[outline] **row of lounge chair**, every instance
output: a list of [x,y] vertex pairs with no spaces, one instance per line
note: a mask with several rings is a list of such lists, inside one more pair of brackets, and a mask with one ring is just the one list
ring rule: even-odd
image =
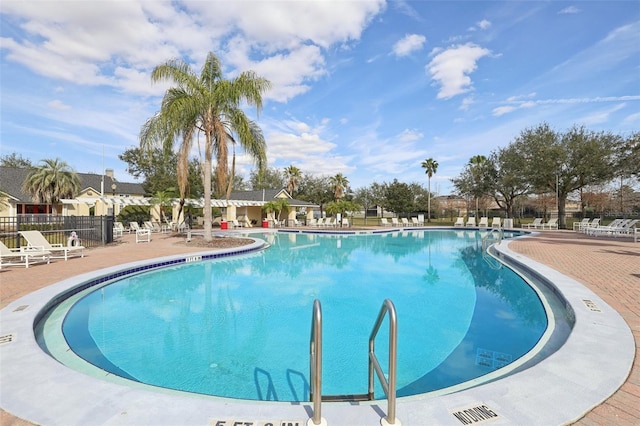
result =
[[574,230],[592,236],[608,236],[612,237],[629,236],[633,236],[636,241],[637,239],[638,230],[635,225],[640,222],[638,219],[616,219],[608,225],[604,226],[600,225],[600,218],[596,218],[589,222],[589,219],[583,219],[578,225],[574,224]]
[[558,222],[557,224],[558,218],[551,218],[545,223],[543,218],[535,218],[533,222],[526,224],[522,225],[523,228],[532,229],[558,229]]
[[420,222],[417,217],[412,217],[410,223],[408,218],[400,218],[400,220],[394,217],[390,219],[391,223],[390,224],[386,218],[381,218],[381,225],[384,226],[390,226],[388,225],[395,226],[404,227],[419,226],[423,226],[423,223]]
[[10,266],[23,266],[27,268],[31,265],[38,263],[50,263],[50,260],[58,258],[67,260],[71,257],[76,256],[84,257],[84,249],[76,235],[72,233],[67,245],[50,243],[39,231],[35,230],[19,232],[28,245],[18,248],[10,248],[0,241],[0,268]]
[[454,227],[472,227],[489,228],[489,227],[498,229],[502,227],[501,217],[496,217],[492,218],[491,224],[489,225],[488,217],[481,217],[479,221],[476,223],[476,217],[469,217],[467,221],[465,222],[463,217],[458,217],[455,223],[454,222]]

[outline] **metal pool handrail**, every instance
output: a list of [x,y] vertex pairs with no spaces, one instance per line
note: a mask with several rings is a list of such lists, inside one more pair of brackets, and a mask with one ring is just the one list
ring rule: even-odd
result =
[[[374,400],[374,369],[380,381],[388,401],[388,407],[386,421],[390,424],[395,424],[396,420],[396,374],[397,352],[397,321],[395,307],[390,299],[385,299],[382,306],[377,319],[370,336],[369,343],[369,386],[368,391],[370,400]],[[389,380],[386,379],[375,354],[375,338],[387,312],[389,315],[389,359],[388,372]]]
[[312,421],[314,425],[318,425],[322,423],[321,412],[322,388],[322,317],[320,300],[314,300],[310,341],[310,398],[313,403],[313,414]]

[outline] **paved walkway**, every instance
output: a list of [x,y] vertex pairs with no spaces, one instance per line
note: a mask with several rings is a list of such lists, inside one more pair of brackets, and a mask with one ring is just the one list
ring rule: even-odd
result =
[[[553,232],[546,231],[537,236],[510,242],[511,249],[557,270],[583,283],[619,312],[631,328],[636,342],[636,354],[633,368],[627,382],[610,398],[578,421],[577,425],[640,425],[640,357],[637,349],[640,341],[640,244],[625,240],[588,237],[568,231]],[[184,240],[164,235],[154,234],[153,242],[136,244],[132,236],[125,235],[118,244],[87,250],[85,259],[75,258],[66,262],[58,260],[48,265],[38,265],[28,268],[13,268],[0,270],[0,308],[17,299],[36,290],[75,275],[118,264],[179,253],[202,251],[202,248],[185,245]],[[1,410],[0,415],[0,424],[4,426],[20,426],[32,424]]]

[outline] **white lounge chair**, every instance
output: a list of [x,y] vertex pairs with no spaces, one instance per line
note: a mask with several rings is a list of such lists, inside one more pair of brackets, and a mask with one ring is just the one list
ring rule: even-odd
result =
[[386,218],[382,217],[380,220],[380,225],[383,226],[388,226],[389,224],[389,223]]
[[500,229],[502,225],[501,224],[501,218],[499,217],[493,217],[492,219],[491,228]]
[[20,233],[27,242],[27,247],[36,247],[43,250],[51,252],[50,258],[64,258],[65,262],[71,256],[77,256],[84,257],[84,246],[80,245],[69,245],[65,246],[62,244],[51,244],[38,230],[33,230],[29,231],[20,231]]
[[157,232],[157,233],[161,232],[161,227],[157,224],[150,221],[145,221],[143,224],[144,227],[152,232]]
[[589,222],[590,222],[590,218],[583,218],[582,221],[573,223],[573,230],[575,231],[579,231],[583,228],[587,226],[588,226]]
[[401,222],[403,227],[409,227],[410,225],[407,218],[401,218]]
[[558,229],[558,225],[557,223],[558,219],[556,218],[552,218],[547,222],[542,224],[542,229]]
[[527,227],[525,228],[529,229],[534,228],[534,229],[541,228],[543,224],[543,218],[535,218],[533,222],[526,224],[522,224],[523,228]]
[[462,217],[457,217],[457,219],[455,223],[454,222],[454,227],[463,227],[464,225],[464,218]]
[[489,228],[488,217],[481,217],[479,222],[478,225],[481,228]]
[[5,244],[0,241],[0,268],[8,266],[23,266],[27,268],[32,264],[44,262],[50,263],[50,257],[51,253],[42,247],[37,247],[33,246],[29,247],[24,247],[12,249],[7,247]]
[[392,219],[391,217],[391,224],[394,226],[400,226],[400,224],[397,218],[393,217]]
[[116,221],[115,223],[114,221],[113,232],[113,237],[115,238],[123,236],[125,229],[122,223],[123,222]]
[[585,233],[589,235],[596,235],[609,233],[613,229],[615,229],[625,224],[625,219],[614,219],[610,224],[605,226],[601,226],[598,224],[595,226],[591,226],[585,229]]
[[591,230],[599,227],[600,225],[600,218],[594,218],[591,222],[584,226],[580,227],[580,232],[587,233]]
[[417,217],[412,217],[411,220],[413,226],[421,226],[421,224],[418,219]]
[[470,226],[474,227],[476,226],[476,222],[475,217],[469,217],[466,223],[466,226]]

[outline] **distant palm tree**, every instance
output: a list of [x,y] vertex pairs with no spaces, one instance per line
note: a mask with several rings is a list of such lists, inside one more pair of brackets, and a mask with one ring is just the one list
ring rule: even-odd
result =
[[427,221],[430,222],[431,212],[431,198],[430,181],[432,177],[436,172],[439,165],[437,161],[432,158],[428,158],[422,162],[421,167],[425,169],[425,173],[427,174],[428,178],[428,216]]
[[[179,150],[179,156],[188,156],[196,134],[203,133],[205,138],[204,149],[203,177],[204,197],[204,239],[209,242],[212,238],[211,189],[212,158],[216,156],[216,167],[215,192],[217,196],[229,195],[232,188],[233,176],[229,176],[228,168],[229,144],[239,144],[255,161],[260,170],[266,165],[266,144],[261,130],[256,123],[249,119],[239,105],[244,102],[257,108],[258,114],[262,107],[262,93],[270,88],[270,82],[251,71],[244,72],[230,80],[224,79],[221,63],[215,54],[209,53],[199,75],[192,71],[188,64],[181,60],[171,60],[156,67],[152,72],[152,81],[170,80],[177,86],[168,89],[163,98],[160,110],[144,124],[140,134],[141,146],[148,146],[171,143],[175,140],[180,140],[182,145]],[[188,163],[182,160],[182,169],[178,169],[178,176],[184,176],[184,165]],[[179,182],[179,187],[182,194],[184,183]]]
[[285,176],[287,180],[287,190],[292,197],[297,189],[301,179],[302,179],[302,173],[300,169],[292,165],[284,169]]
[[483,170],[488,160],[486,156],[482,155],[476,155],[471,157],[469,161],[470,170],[473,178],[473,193],[476,202],[475,213],[476,219],[478,215],[478,202],[479,198],[483,195],[483,188],[481,183]]
[[343,198],[345,189],[348,187],[349,181],[342,173],[338,173],[338,174],[330,178],[330,184],[334,192],[334,196],[337,201]]
[[73,198],[79,193],[81,186],[79,178],[75,171],[65,162],[57,158],[43,160],[41,165],[34,168],[29,174],[23,184],[22,189],[33,197],[36,202],[51,204],[54,214],[57,214],[57,205],[62,198]]

